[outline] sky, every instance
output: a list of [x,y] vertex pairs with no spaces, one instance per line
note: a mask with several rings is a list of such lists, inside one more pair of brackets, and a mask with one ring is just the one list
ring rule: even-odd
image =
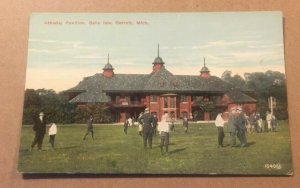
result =
[[103,73],[102,69],[108,61],[108,56],[115,73],[140,74],[149,74],[152,70],[152,63],[158,54],[158,43],[159,45],[159,54],[165,63],[165,67],[174,74],[183,75],[198,75],[204,63],[204,58],[211,75],[220,77],[224,71],[229,70],[234,74],[244,75],[244,73],[272,71],[279,71],[285,74],[284,64],[283,28],[281,12],[217,12],[201,13],[197,12],[185,13],[32,13],[30,20],[26,82],[26,88],[35,89],[43,88],[52,89],[58,92],[76,86],[84,77],[91,76],[97,73]]

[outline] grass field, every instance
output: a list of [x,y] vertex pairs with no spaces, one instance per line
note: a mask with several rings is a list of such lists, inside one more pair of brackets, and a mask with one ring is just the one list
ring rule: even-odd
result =
[[[292,173],[292,166],[289,131],[286,120],[278,122],[278,132],[260,133],[252,133],[247,134],[249,146],[244,148],[239,147],[233,148],[229,146],[222,148],[218,148],[217,143],[217,130],[213,124],[190,124],[189,131],[186,135],[181,125],[176,125],[176,131],[170,133],[169,155],[161,155],[159,147],[160,141],[159,134],[153,138],[153,149],[143,149],[142,137],[138,135],[138,127],[129,127],[127,136],[123,132],[123,126],[117,125],[94,125],[94,131],[95,141],[89,135],[85,141],[82,139],[87,128],[83,125],[70,125],[58,126],[58,133],[56,137],[56,149],[52,151],[48,143],[48,137],[46,134],[43,144],[43,152],[38,152],[37,150],[29,151],[30,145],[34,137],[34,133],[31,126],[24,126],[22,129],[19,154],[19,161],[18,168],[20,172],[33,173],[79,173],[126,174],[233,174],[254,175],[258,174],[269,175],[286,175]],[[229,134],[225,126],[225,145],[229,143]]]

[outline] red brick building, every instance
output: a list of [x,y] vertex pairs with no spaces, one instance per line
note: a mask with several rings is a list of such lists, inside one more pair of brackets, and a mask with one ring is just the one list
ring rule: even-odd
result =
[[[256,100],[250,96],[252,92],[246,88],[239,88],[215,76],[212,76],[204,61],[204,65],[199,75],[174,75],[166,69],[164,61],[158,54],[153,63],[151,74],[115,74],[113,66],[110,64],[109,59],[102,72],[89,77],[85,77],[78,85],[66,91],[70,97],[70,102],[82,105],[90,103],[94,104],[101,103],[107,105],[111,110],[112,114],[117,122],[123,122],[126,115],[137,118],[140,112],[144,111],[146,107],[150,109],[150,112],[157,115],[159,120],[165,112],[177,119],[186,116],[196,121],[201,120],[209,120],[215,118],[218,111],[226,111],[232,107],[238,105],[242,107],[246,114],[252,113],[256,108]],[[208,112],[204,111],[199,104],[198,100],[207,101],[213,101],[214,109]]]

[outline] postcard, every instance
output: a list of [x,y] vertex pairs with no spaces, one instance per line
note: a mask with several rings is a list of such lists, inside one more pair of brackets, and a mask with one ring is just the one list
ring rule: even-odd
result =
[[281,12],[272,11],[268,12],[224,12],[136,13],[33,13],[30,18],[30,24],[25,94],[19,153],[18,171],[25,174],[41,174],[46,173],[130,175],[144,174],[167,175],[254,175],[287,176],[293,173],[288,117],[286,80],[284,59],[283,16]]

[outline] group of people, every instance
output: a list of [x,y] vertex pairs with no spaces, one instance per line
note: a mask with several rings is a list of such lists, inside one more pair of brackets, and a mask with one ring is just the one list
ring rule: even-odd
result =
[[[34,148],[36,144],[39,152],[40,150],[41,152],[43,140],[46,133],[46,121],[44,117],[44,113],[42,112],[37,115],[39,116],[34,118],[34,124],[33,129],[35,133],[35,136],[33,141],[29,150],[32,151],[33,147]],[[55,137],[57,133],[57,127],[55,123],[51,123],[51,124],[48,131],[49,139],[49,143],[51,146],[52,150],[54,150]]]
[[[247,145],[246,130],[246,118],[241,108],[237,107],[239,108],[234,108],[229,112],[228,117],[228,128],[230,135],[230,144],[233,148],[237,146],[236,141],[236,136],[239,140],[241,145],[241,147],[245,147]],[[219,147],[224,147],[223,141],[225,136],[224,131],[224,127],[225,121],[222,117],[223,113],[219,113],[216,118],[215,123],[216,126],[218,130],[218,143]]]
[[[173,129],[175,132],[174,118],[170,118],[167,113],[163,115],[159,123],[157,116],[150,113],[148,108],[146,108],[145,111],[140,114],[137,120],[139,125],[139,133],[143,138],[143,142],[144,148],[152,148],[152,138],[156,135],[158,130],[160,135],[161,141],[160,145],[161,153],[164,154],[164,152],[168,153],[169,138],[169,132]],[[43,140],[46,133],[46,126],[47,124],[42,111],[38,117],[34,118],[34,124],[33,129],[35,133],[35,136],[30,148],[30,152],[37,144],[38,151],[41,151],[42,147]],[[55,137],[57,133],[57,127],[55,123],[51,123],[48,131],[49,137],[49,143],[54,150]],[[87,121],[87,127],[86,132],[83,138],[84,141],[90,133],[92,138],[94,141],[93,121],[93,117],[91,114]],[[124,125],[124,133],[127,134],[127,130],[129,126],[133,125],[133,120],[130,118],[126,118]],[[186,134],[188,130],[188,118],[184,116],[183,121],[183,126]]]
[[[156,134],[158,130],[161,139],[160,148],[163,155],[165,147],[165,152],[168,152],[169,138],[169,133],[173,128],[175,132],[175,130],[173,118],[170,118],[167,113],[163,115],[159,123],[157,116],[150,113],[148,108],[146,108],[145,111],[140,114],[137,120],[139,127],[139,133],[143,138],[143,142],[144,148],[152,148],[152,139]],[[228,116],[228,129],[230,137],[230,145],[233,147],[237,147],[236,140],[237,137],[240,142],[240,146],[243,147],[247,146],[246,131],[252,132],[254,131],[261,132],[265,131],[262,119],[259,113],[254,112],[248,118],[245,114],[240,107],[230,109]],[[43,140],[46,133],[46,121],[44,117],[44,113],[42,111],[38,117],[34,118],[34,124],[33,129],[35,132],[35,136],[30,148],[30,151],[37,145],[38,150],[41,151]],[[224,131],[224,125],[226,122],[223,117],[223,113],[222,112],[217,115],[215,122],[218,132],[218,143],[219,147],[224,147],[223,141],[225,136]],[[271,112],[267,111],[266,118],[266,126],[269,131],[276,131],[277,122],[275,116]],[[49,143],[54,150],[55,135],[57,134],[57,127],[55,123],[51,123],[48,131],[49,137]],[[94,141],[93,122],[93,116],[91,115],[87,121],[87,130],[83,138],[84,141],[90,133]],[[124,123],[124,133],[127,134],[127,130],[129,126],[133,124],[132,119],[127,117]],[[188,119],[185,115],[183,118],[183,127],[186,134],[188,130]]]
[[[146,147],[152,148],[152,140],[153,136],[155,136],[157,131],[159,132],[161,141],[160,146],[161,154],[164,154],[169,152],[169,135],[170,131],[175,131],[174,117],[169,117],[168,113],[164,113],[161,118],[161,120],[159,123],[157,116],[150,113],[148,108],[146,108],[145,111],[140,114],[138,119],[139,127],[139,134],[144,137],[143,138],[143,142],[144,148],[148,148]],[[188,130],[188,118],[185,116],[183,119],[183,125],[185,132],[186,134]]]
[[277,124],[277,120],[274,114],[269,111],[267,111],[266,114],[266,120],[264,124],[263,121],[259,113],[255,112],[254,112],[248,117],[247,118],[247,128],[248,132],[255,132],[259,133],[264,132],[275,132],[276,130]]
[[[254,132],[252,131],[260,132],[264,132],[265,130],[262,118],[261,118],[259,113],[253,112],[249,117],[243,112],[241,107],[236,107],[238,108],[233,108],[229,111],[228,116],[228,129],[230,136],[230,144],[233,148],[237,146],[236,142],[236,138],[238,138],[240,142],[240,146],[243,147],[247,146],[247,143],[246,132]],[[218,132],[218,143],[219,147],[224,147],[223,142],[225,136],[224,131],[224,125],[226,121],[225,121],[223,117],[223,113],[222,112],[217,115],[215,122]],[[267,111],[266,118],[266,123],[268,131],[276,131],[276,129],[277,123],[276,118],[271,112]]]

